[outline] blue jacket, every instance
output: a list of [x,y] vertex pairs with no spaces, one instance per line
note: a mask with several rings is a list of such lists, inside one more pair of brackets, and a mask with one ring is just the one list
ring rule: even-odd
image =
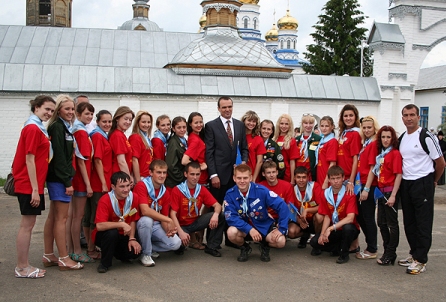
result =
[[275,193],[269,190],[264,186],[251,182],[248,198],[248,209],[247,214],[243,213],[242,207],[243,201],[237,186],[235,186],[227,191],[224,201],[225,209],[225,217],[228,224],[249,235],[249,233],[253,226],[264,236],[266,236],[270,227],[275,222],[268,214],[268,207],[273,209],[279,214],[278,224],[278,228],[281,233],[286,235],[288,230],[289,212],[289,208],[282,198],[281,198]]

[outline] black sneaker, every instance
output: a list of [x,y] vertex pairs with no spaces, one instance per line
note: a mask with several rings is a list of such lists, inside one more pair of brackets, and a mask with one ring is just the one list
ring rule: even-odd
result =
[[211,255],[215,257],[221,257],[221,253],[216,249],[212,249],[207,247],[204,250],[204,252]]
[[97,268],[97,272],[100,273],[106,273],[108,270],[109,269],[101,264],[99,264],[99,266]]
[[179,249],[174,251],[175,254],[178,255],[183,255],[185,250],[185,246],[183,245],[181,245]]
[[320,249],[316,248],[312,248],[311,254],[312,256],[316,256],[321,255],[322,251]]
[[248,256],[252,251],[252,249],[248,243],[246,243],[240,247],[240,255],[237,259],[237,261],[242,262],[246,262],[248,260]]
[[270,247],[266,244],[261,243],[259,246],[261,253],[260,260],[264,262],[268,262],[270,261],[269,250],[270,252]]
[[338,259],[337,258],[336,263],[341,264],[345,263],[349,261],[349,256],[348,254],[346,255],[340,255]]
[[307,244],[307,242],[309,238],[307,237],[302,236],[300,239],[300,240],[297,246],[299,249],[303,249],[306,248]]

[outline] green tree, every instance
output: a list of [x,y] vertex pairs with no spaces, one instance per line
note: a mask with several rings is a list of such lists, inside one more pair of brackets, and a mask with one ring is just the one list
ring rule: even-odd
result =
[[[367,29],[361,26],[366,18],[361,10],[357,0],[329,0],[323,8],[324,14],[319,15],[319,20],[314,26],[315,32],[311,34],[315,43],[307,46],[307,50],[304,54],[307,59],[310,63],[303,66],[304,71],[309,74],[332,75],[343,75],[360,76],[361,52],[361,41],[366,39],[366,34]],[[369,76],[372,74],[371,67],[371,55],[368,49],[364,49],[364,61],[368,67],[364,74]]]

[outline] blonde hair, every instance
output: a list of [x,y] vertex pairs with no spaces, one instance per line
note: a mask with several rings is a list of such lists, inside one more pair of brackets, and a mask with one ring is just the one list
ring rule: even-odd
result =
[[361,125],[360,129],[360,133],[362,140],[363,144],[366,139],[362,129],[362,124],[365,122],[373,122],[373,126],[375,130],[375,132],[373,136],[371,137],[374,141],[376,135],[380,128],[380,127],[375,117],[371,116],[367,116],[360,119],[360,125]]
[[276,127],[273,140],[276,141],[280,135],[280,120],[284,118],[288,120],[289,124],[289,129],[287,133],[284,138],[284,146],[283,144],[284,149],[289,149],[291,140],[294,139],[294,124],[292,119],[290,115],[288,114],[282,114],[278,119],[276,125]]
[[[67,102],[72,102],[73,104],[73,108],[75,107],[75,103],[73,99],[69,96],[64,94],[61,94],[56,97],[56,105],[54,113],[50,119],[48,123],[48,127],[51,125],[60,117],[59,112],[63,104]],[[75,115],[73,110],[73,119]],[[72,119],[72,121],[69,122],[72,123],[73,121]]]
[[138,134],[141,138],[146,148],[149,148],[149,146],[146,140],[140,132],[139,123],[141,119],[144,115],[149,116],[151,121],[151,125],[148,131],[147,135],[150,137],[152,131],[153,123],[153,116],[147,111],[139,110],[141,111],[138,111],[134,120],[133,128],[132,129],[132,134]]
[[313,129],[314,131],[314,126],[316,122],[316,120],[314,116],[309,114],[305,114],[302,116],[301,123],[300,132],[302,133],[304,132],[303,125],[304,123],[308,123],[313,124]]
[[256,124],[256,125],[252,131],[251,135],[253,138],[258,135],[259,135],[260,131],[260,119],[256,112],[250,110],[246,112],[241,119],[241,120],[243,123],[247,120],[255,120]]

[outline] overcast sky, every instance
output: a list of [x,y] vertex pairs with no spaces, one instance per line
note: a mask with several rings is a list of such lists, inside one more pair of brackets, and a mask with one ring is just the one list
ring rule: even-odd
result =
[[[259,1],[260,8],[260,28],[263,36],[279,18],[285,15],[289,2],[291,15],[299,21],[299,39],[298,50],[302,53],[306,51],[305,46],[312,43],[310,34],[313,30],[312,26],[316,23],[326,0],[263,0]],[[132,5],[134,0],[73,0],[73,27],[92,28],[116,28],[133,17]],[[199,27],[198,21],[202,13],[201,0],[150,0],[150,20],[155,22],[165,31],[188,32],[196,32]],[[25,14],[26,0],[0,0],[0,24],[9,25],[25,25]],[[359,0],[362,10],[367,18],[364,27],[370,29],[374,21],[381,22],[388,22],[388,14],[389,0]],[[433,49],[424,62],[423,67],[428,67],[446,64],[446,42],[444,42],[439,46]],[[276,18],[274,19],[274,11],[276,11]]]

